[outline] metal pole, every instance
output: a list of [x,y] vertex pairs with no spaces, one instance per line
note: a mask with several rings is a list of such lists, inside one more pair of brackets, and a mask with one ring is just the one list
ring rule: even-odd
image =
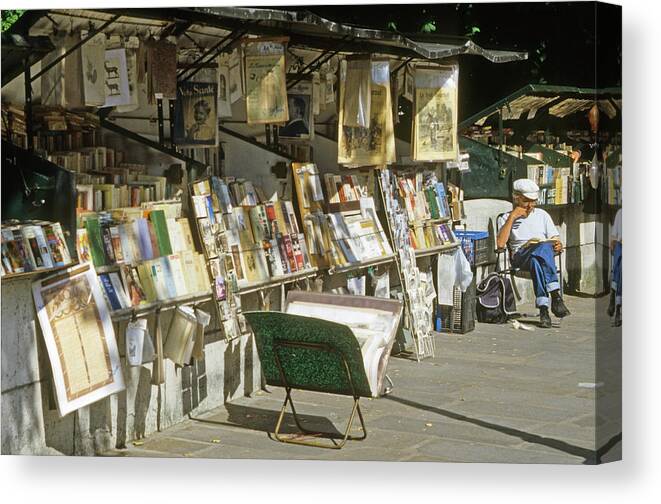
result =
[[32,94],[32,83],[29,57],[26,57],[24,65],[24,77],[25,107],[25,117],[27,141],[27,149],[30,153],[34,151],[33,126]]
[[163,100],[159,98],[157,101],[157,118],[158,134],[158,138],[159,144],[164,145],[164,125],[163,104]]
[[174,134],[174,124],[175,104],[175,100],[168,100],[169,108],[169,119],[170,141],[170,146],[173,150],[177,150],[174,142],[175,135]]
[[107,21],[97,29],[91,32],[84,38],[80,41],[75,44],[61,56],[53,61],[49,64],[42,68],[41,71],[32,77],[32,81],[36,80],[53,67],[72,53],[78,49],[103,30],[111,24],[115,22],[122,15],[117,15]]

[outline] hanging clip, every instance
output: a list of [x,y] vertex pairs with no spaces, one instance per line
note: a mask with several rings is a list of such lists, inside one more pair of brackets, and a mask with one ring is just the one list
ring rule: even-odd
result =
[[131,313],[131,317],[130,322],[134,323],[135,322],[137,321],[137,316],[135,308],[132,308]]

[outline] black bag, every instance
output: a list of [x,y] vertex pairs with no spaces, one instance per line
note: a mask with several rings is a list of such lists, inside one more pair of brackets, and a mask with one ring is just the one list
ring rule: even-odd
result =
[[505,323],[513,315],[517,313],[516,303],[512,283],[510,278],[497,272],[493,272],[483,279],[477,287],[477,318],[478,322],[491,323]]

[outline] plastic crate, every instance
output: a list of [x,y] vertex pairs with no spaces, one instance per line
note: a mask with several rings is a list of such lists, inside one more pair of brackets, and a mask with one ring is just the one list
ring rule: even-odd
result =
[[471,266],[478,266],[489,262],[490,252],[488,244],[489,233],[484,231],[455,230],[454,233],[461,242],[465,254]]
[[465,292],[461,292],[460,288],[454,287],[453,294],[453,306],[437,305],[436,332],[454,333],[459,333],[463,334],[474,330],[476,317],[476,284],[475,277]]

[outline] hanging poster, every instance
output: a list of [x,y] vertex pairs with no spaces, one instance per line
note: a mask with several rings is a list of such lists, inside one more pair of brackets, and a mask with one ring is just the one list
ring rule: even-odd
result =
[[[40,79],[41,89],[41,103],[48,106],[61,107],[65,107],[65,60],[61,60],[43,74]],[[54,50],[45,55],[42,61],[42,68],[46,66],[62,57],[65,53],[66,49],[65,45],[65,38],[61,36],[54,36],[53,39]]]
[[88,263],[80,266],[73,267],[33,283],[33,295],[52,370],[59,414],[62,416],[125,389],[120,359],[110,314],[95,272]]
[[[313,82],[308,79],[305,79],[298,82],[288,89],[287,94],[287,99],[289,115],[289,120],[284,126],[280,126],[278,130],[278,136],[280,140],[292,142],[299,141],[308,141],[314,139],[314,119],[312,98],[313,92]],[[294,81],[301,77],[290,76],[290,80]]]
[[258,124],[281,123],[288,121],[289,116],[288,111],[285,66],[285,44],[288,39],[281,38],[277,39],[252,39],[245,42],[244,49],[244,68],[246,88],[246,115],[248,124]]
[[[83,89],[85,106],[103,106],[106,100],[105,87],[106,70],[105,69],[105,50],[106,38],[105,34],[101,33],[93,37],[80,48],[82,55]],[[81,38],[87,37],[87,32],[81,32]]]
[[126,52],[126,60],[127,74],[129,93],[129,99],[128,103],[117,107],[116,112],[123,113],[134,111],[139,107],[139,92],[137,74],[138,74],[137,61],[137,54],[139,45],[139,41],[138,37],[133,36],[128,39],[125,46]]
[[174,141],[177,145],[188,146],[217,146],[217,84],[209,82],[188,82],[179,83],[177,90],[177,98],[175,106],[174,123]]
[[349,127],[343,125],[345,89],[344,83],[346,75],[346,62],[343,61],[340,72],[340,102],[338,124],[338,163],[351,167],[390,164],[396,161],[393,117],[392,116],[390,74],[388,61],[372,61],[370,91],[371,98],[369,127]]
[[243,97],[243,83],[241,62],[242,62],[240,50],[235,48],[230,55],[228,64],[229,78],[229,94],[231,105]]
[[218,58],[218,73],[217,77],[218,89],[218,102],[217,109],[219,118],[228,117],[232,117],[230,90],[230,73],[229,66],[222,63],[221,58]]
[[[82,55],[80,49],[68,55],[64,62],[64,73],[65,107],[70,108],[79,108],[84,107],[83,85],[83,76]],[[70,48],[80,41],[80,33],[72,33],[65,37],[64,47]]]
[[126,55],[126,49],[111,49],[105,52],[105,99],[104,107],[127,105],[131,103],[131,96],[129,88]]
[[457,141],[458,66],[440,66],[436,67],[419,67],[415,68],[414,83],[415,87],[414,98],[414,109],[415,113],[412,131],[412,158],[417,161],[438,161],[455,160],[458,154]]

